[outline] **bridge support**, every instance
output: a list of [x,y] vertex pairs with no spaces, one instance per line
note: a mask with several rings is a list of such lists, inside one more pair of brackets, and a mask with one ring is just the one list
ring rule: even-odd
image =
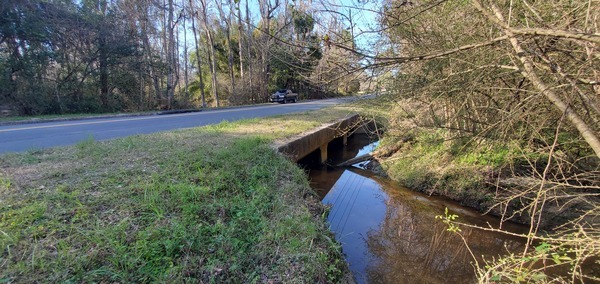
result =
[[328,143],[324,144],[325,145],[320,146],[320,163],[325,163],[327,161],[328,155],[327,151],[328,145]]

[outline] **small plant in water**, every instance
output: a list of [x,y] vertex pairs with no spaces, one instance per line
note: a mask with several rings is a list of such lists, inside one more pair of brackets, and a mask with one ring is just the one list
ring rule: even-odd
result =
[[456,233],[461,232],[461,231],[460,227],[455,224],[454,222],[459,216],[455,214],[450,214],[448,208],[445,208],[445,210],[444,215],[437,215],[436,214],[435,219],[439,219],[443,221],[442,222],[448,226],[447,231]]

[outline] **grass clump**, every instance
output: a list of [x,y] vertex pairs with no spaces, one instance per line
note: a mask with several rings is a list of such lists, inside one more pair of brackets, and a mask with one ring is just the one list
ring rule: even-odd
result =
[[400,137],[386,137],[382,143],[383,152],[387,147],[396,149],[391,156],[382,161],[382,165],[388,175],[393,179],[411,188],[431,194],[447,196],[469,206],[485,210],[491,207],[495,192],[494,185],[501,172],[515,162],[515,157],[520,156],[520,148],[514,145],[500,143],[490,140],[483,140],[456,138],[450,131],[439,129],[435,130],[422,128],[412,130],[408,136]]
[[283,126],[279,132],[268,126],[282,123],[275,118],[262,121],[253,120],[151,135],[130,137],[107,142],[97,142],[90,139],[75,146],[0,156],[0,282],[22,283],[41,282],[198,282],[339,282],[346,270],[339,248],[332,240],[321,216],[323,211],[319,201],[314,196],[303,171],[294,164],[274,152],[270,145],[273,139],[294,134],[322,121],[309,121],[303,113],[295,119],[305,122],[292,131]]

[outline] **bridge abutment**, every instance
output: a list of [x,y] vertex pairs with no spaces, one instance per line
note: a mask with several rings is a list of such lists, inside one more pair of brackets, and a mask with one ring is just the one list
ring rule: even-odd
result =
[[356,114],[326,125],[283,142],[281,142],[276,146],[278,151],[296,162],[313,152],[319,150],[319,162],[324,163],[328,158],[327,150],[329,143],[335,139],[342,139],[343,145],[346,145],[348,140],[348,136],[357,131],[365,124],[361,119],[359,115]]

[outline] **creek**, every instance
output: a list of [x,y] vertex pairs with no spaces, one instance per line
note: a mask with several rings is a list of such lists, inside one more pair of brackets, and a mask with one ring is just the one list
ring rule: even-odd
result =
[[[447,207],[450,214],[457,214],[460,222],[487,227],[498,227],[499,219],[462,206],[455,202],[441,197],[433,197],[410,190],[361,168],[361,164],[343,168],[335,168],[315,163],[315,157],[309,156],[298,163],[309,172],[311,185],[330,209],[327,219],[331,230],[342,245],[342,249],[353,275],[358,283],[469,283],[476,282],[474,267],[475,260],[481,263],[483,257],[487,259],[512,252],[517,252],[522,249],[525,243],[523,239],[493,232],[469,228],[461,228],[462,239],[458,234],[447,231],[447,226],[435,217],[444,213]],[[372,151],[377,144],[368,135],[353,135],[348,140],[347,145],[342,145],[340,141],[331,143],[328,150],[330,164],[335,164]],[[514,232],[526,232],[526,227],[511,223],[503,223],[502,228]]]

